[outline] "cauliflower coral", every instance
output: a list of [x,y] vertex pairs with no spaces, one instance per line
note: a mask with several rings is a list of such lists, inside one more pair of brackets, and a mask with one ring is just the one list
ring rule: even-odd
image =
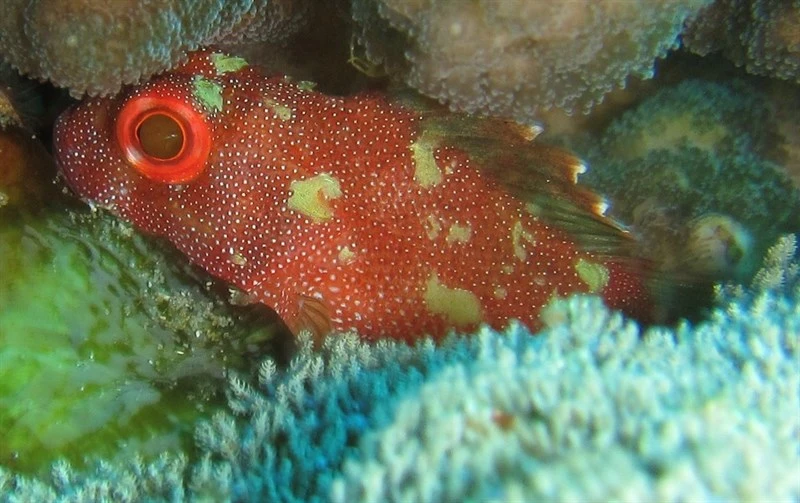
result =
[[7,0],[0,22],[0,54],[20,72],[37,78],[50,80],[57,86],[69,88],[73,96],[114,94],[123,84],[134,83],[173,66],[189,51],[205,44],[249,40],[282,41],[300,27],[310,4],[309,0],[126,0],[111,2],[100,0]]
[[651,77],[655,60],[677,46],[684,23],[712,0],[580,0],[568,2],[555,2],[548,0],[479,0],[468,2],[457,0],[433,0],[409,2],[405,0],[352,0],[355,21],[354,48],[364,52],[357,56],[400,77],[408,84],[458,110],[511,117],[525,121],[531,120],[537,111],[556,107],[571,111],[587,111],[610,91],[623,86],[628,76]]
[[738,66],[744,66],[749,73],[779,78],[800,83],[800,0],[717,0],[713,5],[705,9],[689,26],[683,40],[688,49],[703,56],[718,50]]

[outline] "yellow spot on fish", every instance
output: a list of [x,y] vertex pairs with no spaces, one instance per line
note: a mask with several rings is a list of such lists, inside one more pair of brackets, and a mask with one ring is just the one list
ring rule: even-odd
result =
[[342,194],[339,181],[327,173],[323,173],[307,179],[293,181],[290,186],[290,196],[287,202],[288,208],[296,211],[310,218],[317,223],[330,219],[334,214],[329,201],[339,198]]
[[505,299],[507,295],[507,290],[504,288],[499,286],[495,286],[493,294],[496,299]]
[[424,225],[426,233],[429,239],[433,240],[437,238],[441,230],[441,226],[439,222],[434,215],[429,215],[427,219],[424,221]]
[[515,256],[521,261],[524,262],[527,258],[527,253],[525,247],[525,242],[535,245],[536,243],[534,236],[524,228],[521,222],[517,221],[512,228],[512,242]]
[[424,188],[431,188],[441,183],[443,176],[434,156],[434,151],[436,147],[435,141],[431,139],[430,135],[423,134],[419,139],[410,146],[412,153],[415,166],[414,178],[417,183]]
[[597,293],[602,292],[609,280],[609,273],[607,268],[603,265],[591,262],[581,258],[576,263],[574,267],[579,277],[588,287],[590,293]]
[[533,216],[537,218],[541,216],[542,212],[542,208],[538,205],[533,203],[527,203],[525,206],[526,211]]
[[199,75],[195,75],[193,82],[193,94],[200,104],[202,106],[212,112],[221,112],[223,107],[222,88],[218,83],[206,79]]
[[435,271],[427,281],[424,296],[425,304],[430,313],[444,316],[448,322],[456,326],[479,323],[482,319],[481,306],[479,301],[475,294],[467,290],[459,288],[451,288],[441,283]]
[[316,87],[317,86],[316,82],[303,80],[304,81],[300,81],[297,83],[297,87],[299,90],[306,91],[313,91]]
[[471,236],[471,227],[469,224],[463,225],[463,226],[455,222],[449,229],[446,239],[447,244],[460,243],[464,243],[468,242]]
[[509,275],[513,273],[514,271],[514,266],[509,264],[506,264],[502,265],[501,270],[504,274]]
[[224,74],[230,72],[235,72],[247,66],[248,64],[246,60],[240,57],[229,56],[228,54],[215,53],[211,55],[211,59],[217,74]]
[[239,266],[243,266],[247,264],[247,259],[242,255],[238,253],[233,253],[230,257],[230,261],[235,265]]
[[293,118],[293,112],[291,108],[279,103],[272,99],[268,98],[264,100],[264,104],[273,110],[275,117],[283,121],[287,121]]
[[343,264],[348,264],[352,263],[355,259],[356,255],[348,246],[344,246],[340,251],[338,255],[338,261]]

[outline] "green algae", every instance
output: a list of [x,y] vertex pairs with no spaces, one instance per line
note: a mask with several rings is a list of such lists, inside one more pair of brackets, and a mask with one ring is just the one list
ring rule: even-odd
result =
[[166,450],[183,449],[197,419],[216,410],[226,369],[248,370],[249,358],[268,353],[274,326],[269,314],[250,308],[233,308],[227,302],[227,292],[218,292],[210,281],[163,244],[143,236],[104,211],[83,207],[54,192],[48,196],[57,202],[38,208],[13,205],[0,208],[0,427],[0,464],[24,472],[39,472],[61,457],[79,465],[97,456],[126,457],[135,452],[145,456]]

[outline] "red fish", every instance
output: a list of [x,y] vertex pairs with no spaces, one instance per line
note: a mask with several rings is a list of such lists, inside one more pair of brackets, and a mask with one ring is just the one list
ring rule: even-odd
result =
[[69,185],[84,199],[107,208],[146,232],[165,236],[197,264],[274,309],[293,331],[357,330],[363,337],[413,340],[426,333],[439,338],[451,329],[472,330],[483,322],[500,329],[513,317],[536,329],[540,308],[556,296],[585,291],[602,295],[609,305],[643,317],[652,309],[638,262],[629,255],[631,235],[602,214],[603,200],[575,182],[584,165],[568,152],[534,142],[536,129],[505,121],[456,115],[409,100],[393,101],[377,93],[335,98],[315,91],[311,83],[264,75],[243,60],[214,52],[197,52],[183,66],[112,98],[88,100],[62,114],[55,129],[55,146],[61,170]]

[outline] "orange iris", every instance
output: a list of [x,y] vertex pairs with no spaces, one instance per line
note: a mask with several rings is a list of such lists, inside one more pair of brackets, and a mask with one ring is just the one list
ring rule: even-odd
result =
[[203,115],[195,110],[190,103],[171,97],[138,96],[131,99],[123,107],[117,119],[116,126],[117,141],[126,159],[139,173],[154,181],[173,184],[185,183],[194,179],[202,172],[211,149],[211,134]]

